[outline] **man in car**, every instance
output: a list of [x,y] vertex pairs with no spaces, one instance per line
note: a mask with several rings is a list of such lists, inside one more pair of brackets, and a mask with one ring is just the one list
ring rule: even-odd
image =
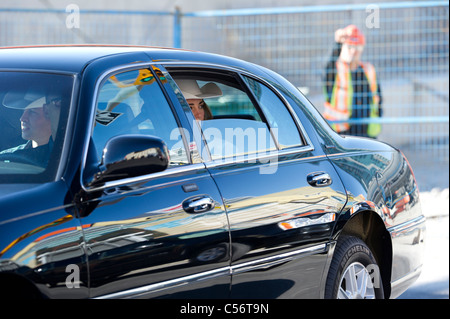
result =
[[47,97],[40,97],[26,106],[21,117],[20,116],[22,138],[27,141],[27,142],[18,146],[1,151],[0,155],[7,154],[14,154],[14,155],[25,159],[34,164],[44,167],[46,166],[50,155],[53,144],[52,131],[52,122],[51,118],[56,116],[54,110],[54,109],[58,107],[56,104],[61,102],[56,99],[52,100],[45,99]]

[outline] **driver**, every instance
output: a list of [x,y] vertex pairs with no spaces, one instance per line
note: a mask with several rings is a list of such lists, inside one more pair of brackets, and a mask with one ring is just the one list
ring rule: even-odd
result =
[[[50,113],[48,110],[49,104],[58,104],[57,100],[48,101],[45,97],[40,97],[26,106],[21,117],[20,116],[22,138],[28,141],[26,143],[0,152],[0,154],[13,154],[21,156],[43,167],[46,166],[50,155],[53,144],[52,133],[52,123]],[[44,111],[44,105],[46,108]]]

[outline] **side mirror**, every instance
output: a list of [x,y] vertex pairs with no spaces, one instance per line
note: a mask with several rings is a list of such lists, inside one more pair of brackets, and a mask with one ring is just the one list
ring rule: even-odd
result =
[[109,181],[117,180],[145,175],[162,171],[168,167],[169,161],[168,149],[164,141],[159,138],[154,136],[136,135],[122,135],[110,139],[107,143],[103,151],[101,167],[102,171],[95,176],[93,183],[97,185]]

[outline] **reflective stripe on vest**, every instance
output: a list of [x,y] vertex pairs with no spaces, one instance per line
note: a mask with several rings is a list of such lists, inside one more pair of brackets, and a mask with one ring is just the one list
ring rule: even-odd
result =
[[[338,60],[336,63],[337,72],[330,101],[325,103],[324,117],[328,120],[333,121],[344,121],[350,119],[352,111],[353,97],[353,87],[351,73],[349,65]],[[373,98],[370,104],[370,117],[372,118],[379,117],[379,99],[375,68],[369,63],[360,63],[361,66],[368,81]],[[381,129],[380,124],[376,124],[370,123],[368,126],[368,135],[374,137],[380,133]],[[340,123],[331,125],[336,132],[340,132],[348,130],[351,126],[347,123]]]
[[[368,80],[369,84],[372,94],[372,100],[370,104],[370,118],[379,118],[379,106],[380,98],[378,94],[378,87],[375,68],[372,64],[368,63],[360,63]],[[367,135],[371,137],[375,137],[379,135],[381,131],[381,125],[377,123],[369,123],[367,130]]]
[[[352,104],[352,101],[348,99],[353,97],[353,88],[351,84],[351,73],[349,69],[349,65],[341,62],[340,65],[336,62],[337,73],[332,92],[330,102],[326,102],[325,107],[324,117],[329,120],[334,121],[344,121],[349,119],[351,115],[348,106]],[[336,132],[340,132],[348,130],[351,126],[347,123],[339,123],[331,125]]]

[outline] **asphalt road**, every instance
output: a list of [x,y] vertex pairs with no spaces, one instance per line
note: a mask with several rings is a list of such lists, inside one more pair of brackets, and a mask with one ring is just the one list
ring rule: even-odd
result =
[[425,258],[421,275],[415,283],[397,299],[449,299],[449,224],[448,207],[447,209],[447,216],[432,217],[428,217],[426,223],[427,229],[426,233]]
[[405,150],[406,155],[413,168],[419,188],[421,201],[422,211],[427,219],[426,224],[427,228],[425,240],[425,254],[424,263],[421,276],[418,279],[408,290],[401,295],[398,299],[449,299],[449,166],[448,161],[430,158],[429,154],[425,152],[412,151]]

